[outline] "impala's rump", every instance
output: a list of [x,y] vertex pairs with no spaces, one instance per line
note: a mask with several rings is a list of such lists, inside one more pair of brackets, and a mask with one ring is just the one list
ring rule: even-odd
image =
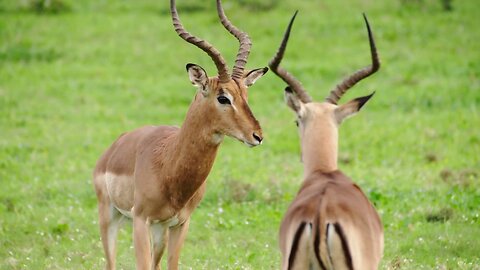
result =
[[[381,254],[383,235],[379,238],[377,232],[382,230],[379,216],[364,194],[349,178],[339,171],[324,173],[318,171],[306,178],[297,196],[288,209],[283,219],[280,230],[280,235],[291,235],[281,245],[282,252],[289,252],[283,255],[289,258],[289,269],[305,269],[298,265],[310,265],[316,269],[375,269],[370,267],[364,268],[366,264],[364,257],[368,257],[370,253]],[[292,263],[290,258],[295,258],[297,253],[307,252],[308,256],[304,256],[304,262],[299,259],[294,259]],[[374,260],[379,263],[380,255]],[[304,252],[298,249],[303,246]],[[305,234],[298,233],[301,229]],[[372,242],[376,248],[371,247]],[[299,226],[298,220],[302,220]]]

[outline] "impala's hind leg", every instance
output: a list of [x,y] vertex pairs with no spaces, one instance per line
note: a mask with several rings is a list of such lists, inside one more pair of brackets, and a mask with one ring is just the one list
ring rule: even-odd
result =
[[124,218],[124,217],[116,208],[111,205],[103,205],[99,204],[99,222],[102,242],[104,249],[106,260],[106,270],[115,270],[116,241],[118,230]]
[[115,262],[116,240],[118,230],[124,218],[124,217],[112,204],[110,200],[106,191],[106,186],[101,176],[97,176],[94,180],[96,192],[97,193],[98,205],[99,222],[100,232],[106,260],[106,270],[115,270]]
[[166,243],[168,236],[168,228],[165,226],[161,224],[151,224],[150,227],[151,234],[153,246],[152,250],[153,254],[152,270],[160,270],[161,268],[159,263],[163,255],[166,244]]

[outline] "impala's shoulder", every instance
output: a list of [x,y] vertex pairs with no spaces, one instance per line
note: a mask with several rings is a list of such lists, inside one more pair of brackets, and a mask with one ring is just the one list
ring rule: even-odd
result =
[[179,128],[174,126],[152,126],[150,127],[145,127],[141,132],[141,137],[137,142],[137,150],[140,152],[149,151],[153,151],[156,147],[168,144],[168,139],[175,137],[173,136],[179,132]]
[[340,182],[351,182],[351,179],[341,171],[339,170],[332,171],[328,172],[325,172],[318,170],[305,177],[305,182],[316,182],[320,181],[323,182],[327,181]]
[[299,193],[308,194],[312,193],[317,195],[324,196],[326,192],[340,193],[344,193],[361,191],[359,187],[346,175],[342,172],[338,170],[329,172],[316,171],[307,176],[306,177],[299,192]]

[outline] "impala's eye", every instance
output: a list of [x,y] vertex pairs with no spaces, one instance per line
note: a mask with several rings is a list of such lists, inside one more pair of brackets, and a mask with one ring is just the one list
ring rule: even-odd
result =
[[231,103],[229,99],[227,97],[223,96],[218,96],[220,97],[217,97],[218,102],[221,104],[230,104],[231,106]]
[[299,126],[299,122],[300,121],[296,120],[294,121],[297,127]]

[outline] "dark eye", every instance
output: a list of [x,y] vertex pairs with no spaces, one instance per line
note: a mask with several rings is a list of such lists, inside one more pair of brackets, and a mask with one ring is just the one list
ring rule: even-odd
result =
[[297,127],[299,126],[299,122],[300,121],[296,120],[294,121]]
[[226,97],[224,96],[219,96],[217,99],[220,104],[231,104],[230,100]]

